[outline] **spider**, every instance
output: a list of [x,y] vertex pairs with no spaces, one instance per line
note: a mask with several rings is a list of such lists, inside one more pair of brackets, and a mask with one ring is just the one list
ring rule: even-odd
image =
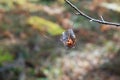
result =
[[61,41],[63,42],[64,46],[66,46],[68,48],[74,48],[75,47],[76,39],[75,35],[72,29],[68,29],[68,30],[62,33]]

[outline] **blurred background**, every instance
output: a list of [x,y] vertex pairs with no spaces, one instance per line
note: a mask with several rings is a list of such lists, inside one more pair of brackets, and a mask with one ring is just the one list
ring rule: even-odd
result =
[[[0,80],[120,80],[120,28],[115,26],[98,24],[99,23],[92,22],[81,16],[75,15],[76,11],[72,8],[63,0],[0,0]],[[116,22],[120,23],[120,0],[69,0],[82,11],[88,15],[92,17],[97,19],[101,19],[100,16],[103,16],[104,20],[112,22]],[[60,40],[62,33],[63,32],[70,28],[71,26],[76,36],[76,43],[75,48],[66,48]]]

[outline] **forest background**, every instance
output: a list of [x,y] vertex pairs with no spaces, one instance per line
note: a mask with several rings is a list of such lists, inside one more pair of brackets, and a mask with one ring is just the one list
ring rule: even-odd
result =
[[[120,28],[112,25],[105,25],[92,22],[81,16],[75,14],[75,10],[68,5],[64,0],[0,0],[0,80],[120,80]],[[120,23],[120,0],[69,0],[77,7],[86,14],[96,19],[101,19],[100,16],[103,16],[104,20],[107,21]],[[71,25],[76,37],[76,43],[75,48],[67,49],[60,40],[62,33],[68,29]]]

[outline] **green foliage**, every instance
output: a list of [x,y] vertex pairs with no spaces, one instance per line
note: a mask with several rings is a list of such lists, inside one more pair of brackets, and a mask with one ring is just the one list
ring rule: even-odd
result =
[[[73,73],[69,75],[69,73],[67,79],[76,73],[79,69],[76,69],[80,66],[83,65],[83,67],[80,71],[82,73],[84,68],[88,68],[84,70],[90,69],[88,64],[87,61],[98,61],[97,63],[101,62],[103,61],[99,61],[99,55],[103,54],[107,55],[107,53],[111,53],[113,56],[113,53],[117,53],[120,48],[119,43],[119,38],[120,34],[116,33],[116,30],[110,30],[104,33],[101,32],[99,27],[102,26],[96,23],[92,22],[91,22],[82,16],[78,16],[73,14],[75,10],[70,7],[64,0],[0,0],[0,39],[1,39],[0,43],[2,44],[0,50],[0,66],[4,67],[3,63],[7,64],[13,60],[13,59],[17,61],[18,59],[19,58],[23,60],[25,64],[25,66],[23,70],[23,66],[19,66],[19,63],[12,66],[12,69],[10,66],[10,75],[7,75],[9,77],[14,77],[14,79],[8,79],[11,80],[18,80],[18,76],[19,76],[21,72],[25,72],[26,76],[25,74],[27,80],[31,79],[31,77],[35,80],[54,80],[63,79],[62,76],[66,78],[66,69],[72,71],[73,71]],[[71,50],[65,48],[60,41],[60,37],[56,35],[60,35],[65,31],[63,28],[67,29],[67,25],[69,27],[70,23],[68,22],[73,22],[73,28],[75,32],[76,38],[76,44],[75,49],[71,49]],[[94,7],[98,9],[96,5],[94,5],[90,6],[85,4],[88,3],[93,0],[89,1],[85,0],[69,0],[73,3],[81,10],[88,15],[94,18],[99,19],[100,19],[97,13],[102,12],[99,10],[92,10],[92,11],[88,8]],[[103,17],[108,18],[113,20],[106,20],[109,21],[113,21],[117,22],[117,20],[120,20],[119,17],[119,13],[114,14],[114,12],[112,12],[108,13],[110,14],[105,16],[104,15],[105,13],[103,12]],[[76,59],[78,62],[84,60],[78,56],[85,56],[84,62],[80,62],[80,65],[74,65],[74,63],[76,63]],[[64,65],[69,62],[73,63],[71,64]],[[70,78],[76,80],[77,76],[73,78]],[[45,77],[41,76],[41,74],[46,76]],[[116,8],[115,12],[117,10],[120,8]],[[62,27],[58,24],[58,23],[62,25]],[[10,54],[14,52],[14,55]],[[53,79],[53,78],[57,78],[58,79]],[[4,75],[6,76],[6,72]],[[13,74],[14,72],[15,74],[14,76]],[[110,17],[108,16],[113,15]],[[55,10],[55,12],[52,11]],[[113,34],[118,34],[116,35]],[[93,57],[96,56],[95,58]],[[11,74],[12,71],[12,75]]]
[[12,8],[13,8],[14,4],[13,6],[13,1],[9,0],[0,0],[0,8],[2,8],[8,10]]
[[0,0],[0,8],[2,8],[6,10],[9,10],[14,8],[16,3],[18,5],[22,5],[26,4],[26,0]]
[[38,80],[49,80],[46,78],[37,78],[39,79],[35,79]]
[[56,0],[39,0],[39,4],[40,3],[47,5],[53,4]]
[[27,23],[31,25],[32,25],[32,27],[41,31],[43,31],[47,32],[51,35],[57,35],[61,34],[64,30],[57,24],[50,21],[36,16],[31,16],[33,17],[28,18]]
[[5,51],[4,49],[0,48],[0,64],[3,62],[8,61],[12,61],[13,60],[13,56],[11,55],[9,51]]

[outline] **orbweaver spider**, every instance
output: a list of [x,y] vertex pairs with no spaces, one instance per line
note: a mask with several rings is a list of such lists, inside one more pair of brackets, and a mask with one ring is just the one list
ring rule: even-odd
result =
[[63,42],[64,46],[68,47],[66,48],[71,48],[75,47],[76,39],[75,35],[72,29],[68,29],[68,30],[62,33],[61,41]]

